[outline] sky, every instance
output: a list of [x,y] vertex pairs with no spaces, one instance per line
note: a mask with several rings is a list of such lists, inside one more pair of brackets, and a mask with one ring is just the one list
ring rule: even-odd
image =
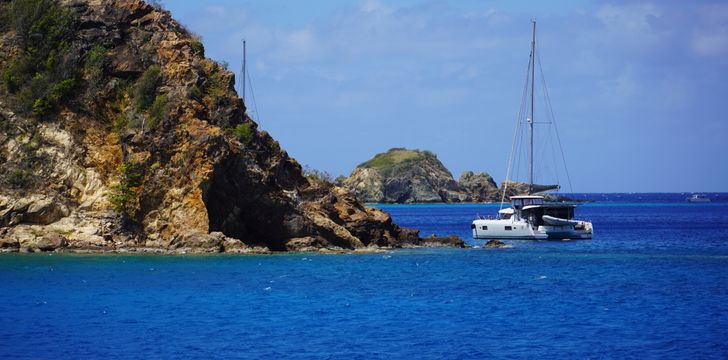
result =
[[[537,21],[537,47],[571,184],[570,188],[554,141],[538,142],[554,131],[552,126],[536,124],[536,159],[560,159],[536,164],[536,182],[553,183],[556,176],[566,192],[697,192],[728,191],[728,123],[726,117],[728,86],[728,3],[717,1],[552,1],[422,0],[328,0],[306,1],[261,0],[237,1],[229,0],[191,1],[169,0],[162,3],[185,26],[202,37],[207,56],[225,63],[239,75],[242,61],[242,39],[246,39],[249,83],[246,99],[249,114],[304,166],[346,176],[360,163],[395,146],[433,151],[456,178],[465,170],[489,172],[499,184],[505,177],[523,90],[531,40],[531,18]],[[542,100],[536,100],[536,121],[546,119]]]

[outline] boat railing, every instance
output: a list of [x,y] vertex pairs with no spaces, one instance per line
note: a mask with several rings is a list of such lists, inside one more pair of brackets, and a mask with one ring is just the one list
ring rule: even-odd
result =
[[477,215],[476,218],[478,220],[497,220],[501,218],[499,216],[487,215],[489,216]]

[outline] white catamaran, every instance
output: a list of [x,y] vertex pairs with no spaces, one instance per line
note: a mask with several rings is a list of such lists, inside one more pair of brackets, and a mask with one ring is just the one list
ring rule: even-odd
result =
[[[471,225],[473,239],[511,239],[534,240],[557,239],[561,240],[576,239],[591,239],[593,232],[592,222],[574,219],[575,204],[547,203],[544,196],[539,195],[533,176],[534,148],[533,144],[535,68],[536,59],[536,23],[532,20],[532,38],[528,74],[530,90],[530,117],[526,119],[529,127],[529,180],[528,195],[510,196],[511,207],[500,209],[496,218],[489,219],[479,218],[473,221]],[[504,202],[508,184],[508,180],[504,184],[501,208]],[[510,176],[512,161],[509,160],[508,178]],[[517,127],[521,122],[521,115],[519,115]],[[517,146],[514,138],[514,153]],[[511,153],[511,160],[515,154]],[[524,102],[526,96],[524,91]]]

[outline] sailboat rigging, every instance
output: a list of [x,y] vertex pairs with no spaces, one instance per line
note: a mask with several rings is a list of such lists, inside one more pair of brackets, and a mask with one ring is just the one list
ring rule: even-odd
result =
[[[530,109],[526,122],[528,126],[529,147],[528,152],[528,189],[526,195],[510,196],[511,207],[503,208],[512,168],[514,155],[517,147],[518,131],[522,117],[524,100],[519,113],[518,122],[508,166],[507,179],[504,184],[501,206],[497,218],[491,219],[480,218],[473,221],[471,227],[473,238],[478,239],[524,239],[528,240],[551,239],[591,239],[593,234],[592,222],[574,219],[575,204],[563,204],[547,203],[544,196],[538,194],[545,191],[559,188],[559,186],[543,186],[534,184],[534,132],[535,116],[534,111],[536,52],[536,22],[532,19],[532,35],[526,86],[530,85],[529,92],[524,88],[524,97],[529,95]],[[559,139],[559,148],[563,151]],[[549,105],[547,111],[552,111]],[[544,92],[546,92],[544,80]]]
[[242,43],[243,57],[241,66],[240,83],[239,89],[238,91],[241,96],[241,98],[246,106],[247,108],[248,104],[246,97],[246,90],[249,88],[255,115],[255,120],[260,127],[261,121],[257,106],[257,104],[254,93],[253,88],[252,82],[250,78],[250,75],[247,69],[247,51],[246,46],[247,42],[243,38]]

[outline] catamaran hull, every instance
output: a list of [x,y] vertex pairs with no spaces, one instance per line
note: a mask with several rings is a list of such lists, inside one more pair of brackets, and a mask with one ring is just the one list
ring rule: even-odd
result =
[[541,225],[534,229],[530,224],[525,221],[520,220],[500,219],[479,219],[473,221],[471,226],[473,239],[479,239],[486,240],[490,239],[511,240],[583,240],[592,239],[593,233],[591,222],[585,221],[575,221],[576,224],[572,224],[561,226],[545,225]]
[[521,240],[544,240],[548,238],[548,234],[544,232],[534,228],[524,221],[518,221],[498,219],[479,219],[473,221],[471,227],[474,239],[498,239]]
[[582,230],[576,229],[572,226],[539,226],[539,230],[546,232],[549,240],[583,240],[592,239],[593,234],[591,230]]

